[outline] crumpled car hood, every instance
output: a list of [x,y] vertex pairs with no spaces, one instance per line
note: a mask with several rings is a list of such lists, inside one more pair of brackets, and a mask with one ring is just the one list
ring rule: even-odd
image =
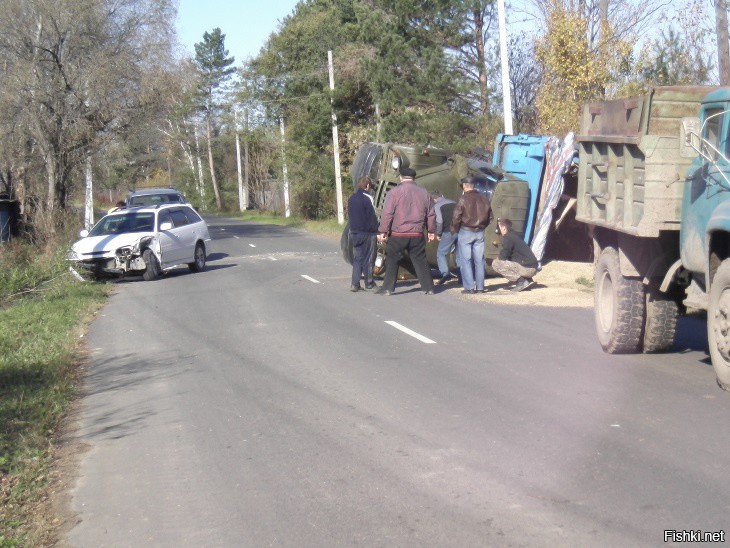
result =
[[133,246],[142,238],[154,235],[150,232],[140,232],[138,233],[126,233],[115,235],[93,236],[83,238],[72,245],[71,251],[78,256],[89,256],[92,254],[97,257],[109,256],[113,256],[118,248],[125,246]]

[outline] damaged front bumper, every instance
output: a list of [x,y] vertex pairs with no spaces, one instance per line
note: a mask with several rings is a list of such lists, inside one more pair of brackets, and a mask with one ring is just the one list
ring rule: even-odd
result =
[[73,275],[79,279],[94,279],[123,277],[129,274],[140,274],[146,270],[147,265],[142,255],[145,249],[150,248],[159,257],[159,253],[156,249],[154,237],[146,235],[133,245],[122,246],[113,251],[109,250],[81,253],[71,250],[66,259],[72,263],[69,269]]

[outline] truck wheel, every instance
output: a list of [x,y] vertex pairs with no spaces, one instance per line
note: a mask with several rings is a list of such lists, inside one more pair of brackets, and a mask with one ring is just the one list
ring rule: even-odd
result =
[[343,257],[346,263],[352,265],[354,256],[353,247],[350,235],[349,223],[347,223],[344,228],[341,237],[341,249]]
[[719,386],[726,390],[730,391],[730,260],[724,260],[713,278],[709,297],[708,318],[708,338],[710,355]]
[[639,352],[641,346],[645,307],[644,287],[640,280],[625,277],[620,273],[618,252],[614,248],[608,247],[603,250],[595,268],[594,311],[595,323],[599,341],[604,351],[610,354]]
[[646,353],[663,352],[670,350],[674,342],[679,312],[679,306],[676,300],[669,298],[657,290],[649,289],[646,293],[646,317],[644,327],[643,351]]

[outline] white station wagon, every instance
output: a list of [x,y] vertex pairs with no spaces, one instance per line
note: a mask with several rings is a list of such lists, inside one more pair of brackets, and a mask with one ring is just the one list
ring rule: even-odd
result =
[[203,271],[212,243],[207,224],[193,208],[185,204],[166,204],[155,206],[116,210],[104,217],[89,231],[83,230],[79,233],[82,239],[73,244],[67,259],[72,263],[71,270],[81,277],[85,274],[94,279],[124,276],[128,274],[142,275],[144,280],[153,280],[159,277],[163,271],[186,264],[192,272]]

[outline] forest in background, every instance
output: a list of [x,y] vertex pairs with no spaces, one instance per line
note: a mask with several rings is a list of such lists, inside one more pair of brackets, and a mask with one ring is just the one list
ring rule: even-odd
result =
[[[337,118],[343,186],[348,193],[347,171],[358,146],[367,141],[393,142],[466,151],[490,149],[503,124],[496,2],[481,0],[301,0],[252,59],[237,60],[230,56],[219,28],[203,34],[192,58],[181,58],[175,41],[175,0],[0,0],[0,62],[3,84],[0,90],[0,194],[22,204],[24,235],[37,242],[48,238],[71,213],[83,207],[86,187],[92,184],[96,200],[114,202],[133,188],[171,185],[184,191],[192,203],[209,212],[247,208],[278,211],[285,161],[293,214],[309,219],[323,219],[336,215],[332,130],[333,111]],[[586,101],[634,95],[656,85],[730,83],[726,0],[689,0],[684,7],[663,0],[532,0],[520,16],[531,23],[529,32],[508,24],[510,80],[515,133],[562,135],[577,128],[581,105]],[[333,54],[334,90],[329,89],[328,50]]]

